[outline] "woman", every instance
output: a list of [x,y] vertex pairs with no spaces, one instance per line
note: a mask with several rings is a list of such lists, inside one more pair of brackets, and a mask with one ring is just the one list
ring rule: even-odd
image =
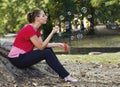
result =
[[[47,16],[45,14],[43,10],[34,10],[33,12],[29,13],[28,12],[27,18],[29,22],[29,24],[26,24],[18,33],[16,37],[12,47],[8,55],[9,59],[13,65],[14,65],[19,68],[26,68],[31,66],[43,60],[46,60],[47,64],[57,73],[58,73],[60,77],[64,79],[65,81],[76,82],[77,80],[71,77],[69,73],[66,70],[61,64],[57,58],[55,54],[51,48],[54,47],[59,47],[63,48],[64,46],[64,44],[62,43],[49,43],[52,37],[59,29],[59,27],[57,26],[53,27],[53,29],[46,39],[43,41],[41,37],[40,31],[40,27],[42,24],[46,24],[47,20]],[[38,50],[33,50],[34,47],[38,48]]]

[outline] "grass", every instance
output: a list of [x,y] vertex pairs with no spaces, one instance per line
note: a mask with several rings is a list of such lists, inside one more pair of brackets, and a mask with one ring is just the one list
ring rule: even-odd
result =
[[96,55],[86,55],[88,54],[84,55],[81,54],[77,55],[70,55],[72,54],[64,55],[57,55],[58,58],[66,60],[65,59],[68,61],[75,61],[73,62],[78,61],[85,63],[91,63],[89,62],[93,63],[97,63],[108,64],[119,64],[120,62],[120,57],[119,59],[120,53],[102,53],[104,54]]
[[[70,54],[64,55],[65,54],[61,55],[57,55],[58,57],[58,58],[66,60],[65,59],[68,61],[72,61],[70,60],[74,61],[78,61],[88,63],[92,62],[93,63],[111,64],[119,64],[120,62],[120,54],[119,52],[117,53],[104,53],[99,55],[95,55],[81,54],[74,55]],[[114,36],[107,35],[109,36],[93,36],[89,37],[91,36],[87,37],[86,36],[82,39],[76,40],[71,41],[71,46],[80,47],[120,47],[120,36],[118,35],[112,35]],[[56,48],[55,51],[63,51],[63,49],[60,49]],[[62,40],[65,41],[67,40]]]

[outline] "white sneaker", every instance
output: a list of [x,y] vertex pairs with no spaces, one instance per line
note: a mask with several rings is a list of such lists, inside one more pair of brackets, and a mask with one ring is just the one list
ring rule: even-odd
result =
[[67,82],[79,82],[77,81],[79,80],[75,79],[69,75],[63,79]]

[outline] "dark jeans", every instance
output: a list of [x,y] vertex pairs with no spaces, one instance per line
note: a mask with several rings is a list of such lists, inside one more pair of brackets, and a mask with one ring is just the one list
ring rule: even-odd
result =
[[30,52],[24,54],[20,54],[20,56],[16,58],[9,58],[9,59],[13,65],[14,65],[19,68],[26,68],[31,66],[43,60],[46,60],[47,64],[57,73],[58,73],[61,78],[63,78],[69,75],[69,74],[59,61],[56,56],[52,49],[51,48],[47,48],[43,50],[34,50]]

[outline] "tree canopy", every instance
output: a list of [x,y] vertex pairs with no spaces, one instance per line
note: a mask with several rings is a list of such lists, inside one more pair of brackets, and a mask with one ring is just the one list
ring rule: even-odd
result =
[[[86,17],[91,14],[92,16],[92,21],[94,22],[95,19],[100,19],[98,20],[102,23],[106,23],[111,21],[113,22],[117,20],[120,21],[120,10],[117,8],[120,8],[120,1],[118,0],[20,0],[22,1],[14,0],[0,0],[0,9],[1,7],[0,14],[0,33],[3,34],[9,32],[15,32],[19,31],[20,28],[26,23],[27,23],[26,16],[26,14],[34,9],[42,8],[50,17],[49,22],[50,20],[51,24],[57,19],[60,20],[60,15],[62,15],[66,18],[68,17],[67,12],[71,11],[72,16],[75,14],[82,15],[81,20],[85,15]],[[84,11],[86,7],[86,12],[82,12],[82,8]],[[72,18],[74,17],[70,17]]]

